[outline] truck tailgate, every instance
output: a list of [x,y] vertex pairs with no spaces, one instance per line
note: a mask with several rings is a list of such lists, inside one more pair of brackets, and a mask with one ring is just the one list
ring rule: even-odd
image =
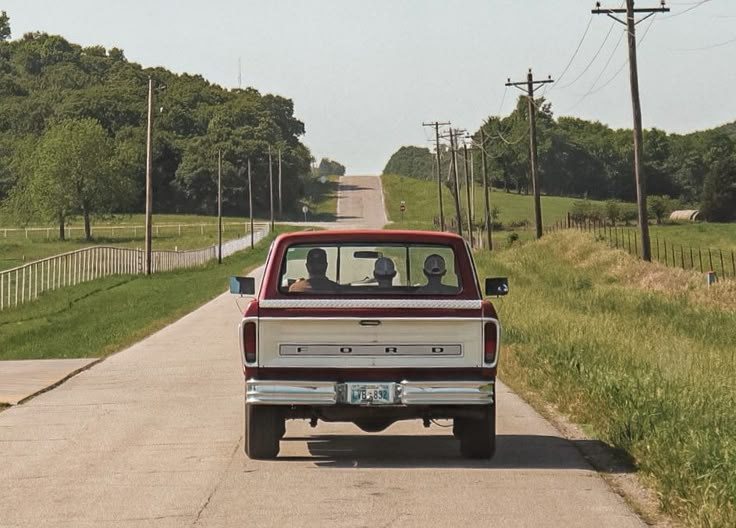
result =
[[480,367],[482,363],[483,346],[482,323],[480,317],[437,318],[417,317],[384,318],[318,317],[271,317],[258,319],[258,366],[263,367],[397,368],[406,367]]

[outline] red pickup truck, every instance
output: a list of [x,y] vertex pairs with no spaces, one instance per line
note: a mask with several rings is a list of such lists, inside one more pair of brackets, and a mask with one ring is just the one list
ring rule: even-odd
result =
[[[464,457],[491,458],[495,449],[495,384],[501,326],[492,303],[484,300],[469,248],[461,237],[446,233],[407,231],[350,230],[293,233],[279,236],[270,249],[261,286],[256,296],[254,278],[231,277],[231,293],[255,296],[246,308],[238,330],[245,378],[245,451],[250,458],[261,459],[276,457],[287,419],[307,419],[315,427],[319,421],[352,422],[364,431],[379,432],[398,420],[421,419],[427,427],[432,419],[451,419]],[[486,279],[486,294],[496,296],[508,293],[506,278]]]

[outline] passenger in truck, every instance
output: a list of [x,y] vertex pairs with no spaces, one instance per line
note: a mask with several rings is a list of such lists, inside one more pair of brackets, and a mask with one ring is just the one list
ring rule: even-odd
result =
[[431,254],[425,260],[423,267],[423,271],[428,280],[427,284],[422,287],[416,292],[422,294],[452,294],[457,293],[457,287],[442,284],[443,277],[445,276],[447,271],[445,261],[443,257],[437,254]]
[[380,257],[375,262],[373,275],[378,284],[378,288],[383,289],[391,289],[393,286],[392,282],[396,275],[397,274],[394,263],[390,258],[384,257]]
[[307,254],[306,263],[306,267],[308,274],[308,278],[302,278],[292,284],[289,288],[289,292],[295,292],[299,293],[310,292],[325,292],[330,293],[339,290],[339,284],[326,277],[328,267],[327,254],[325,250],[321,248],[312,248]]

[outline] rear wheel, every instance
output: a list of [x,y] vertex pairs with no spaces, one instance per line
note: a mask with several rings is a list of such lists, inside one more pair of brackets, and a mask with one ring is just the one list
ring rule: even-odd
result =
[[245,454],[252,459],[271,459],[277,457],[280,447],[279,442],[285,431],[285,421],[283,415],[278,407],[251,405],[245,404]]
[[460,447],[462,455],[467,458],[482,459],[488,459],[492,458],[495,452],[496,429],[495,424],[495,405],[489,405],[486,410],[483,417],[474,419],[464,418],[455,420],[454,433],[456,429],[460,440]]

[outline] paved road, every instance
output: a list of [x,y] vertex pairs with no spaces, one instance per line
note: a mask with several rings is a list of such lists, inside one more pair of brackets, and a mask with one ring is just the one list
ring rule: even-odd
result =
[[[314,430],[301,422],[289,422],[279,461],[255,462],[245,458],[242,448],[242,407],[243,389],[235,331],[239,315],[234,299],[225,294],[144,341],[112,357],[29,402],[0,413],[0,526],[30,527],[150,526],[154,527],[219,526],[490,526],[639,527],[644,525],[581,458],[576,448],[507,388],[499,387],[499,445],[496,457],[488,463],[463,460],[449,430],[437,427],[426,430],[418,423],[396,424],[381,434],[367,434],[350,425],[322,424]],[[377,179],[360,178],[342,186],[341,216],[362,225],[381,223],[380,202],[361,193],[376,193]]]

